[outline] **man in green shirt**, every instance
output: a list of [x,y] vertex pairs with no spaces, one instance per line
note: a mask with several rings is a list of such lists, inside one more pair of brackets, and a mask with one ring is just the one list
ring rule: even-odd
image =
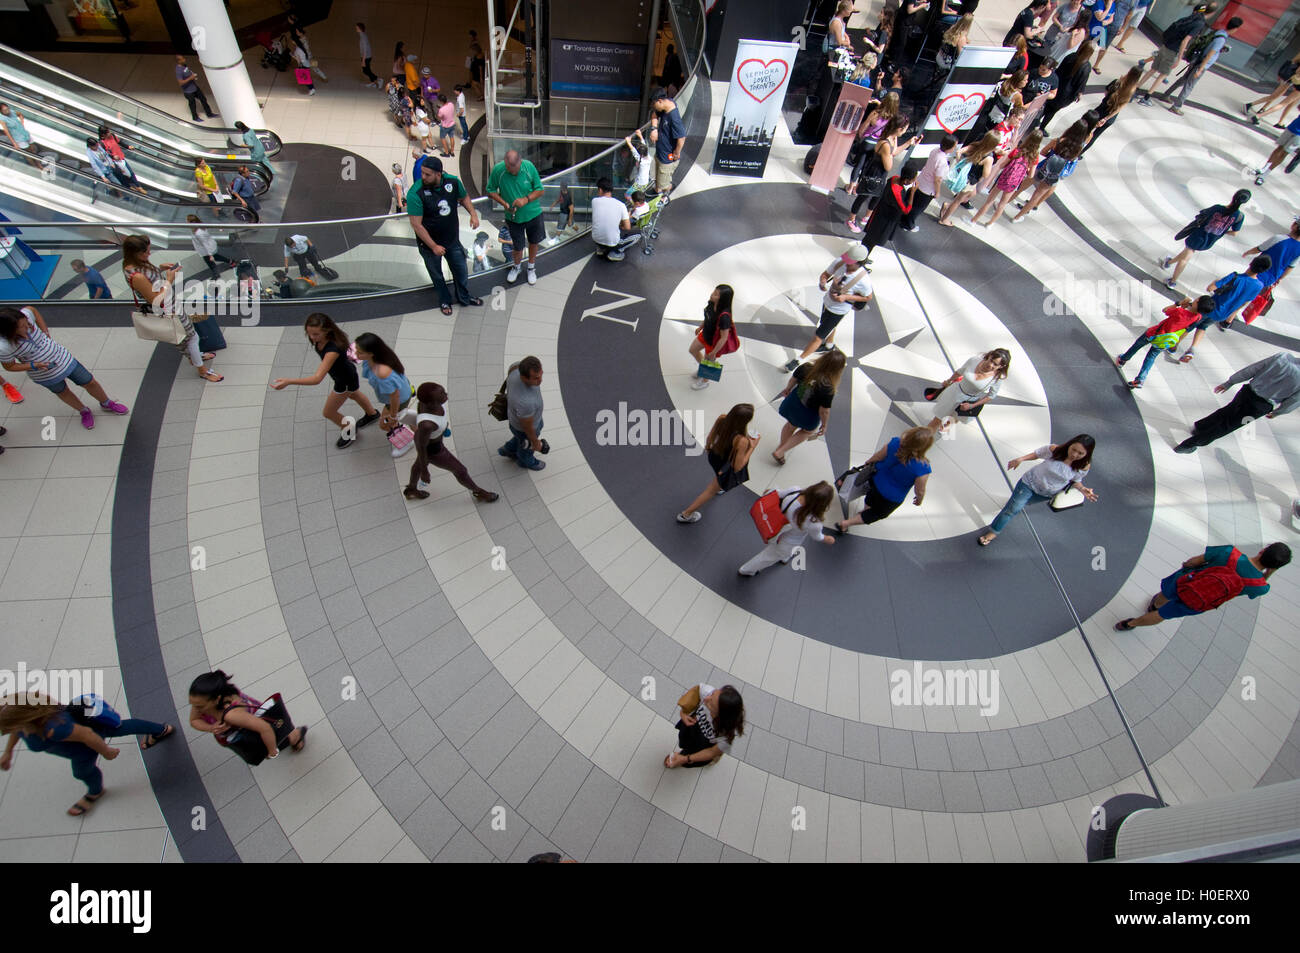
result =
[[427,156],[421,164],[419,178],[407,192],[407,210],[418,248],[434,287],[439,296],[442,314],[450,316],[453,312],[451,293],[443,275],[442,260],[445,256],[452,274],[457,302],[464,306],[482,306],[483,300],[469,296],[467,255],[460,241],[460,230],[457,205],[462,206],[469,212],[471,230],[479,228],[479,218],[460,179],[444,172],[441,160],[435,156]]
[[506,276],[508,282],[513,283],[518,278],[522,256],[523,243],[527,241],[529,257],[527,268],[527,281],[531,285],[537,282],[535,269],[538,245],[546,236],[540,201],[543,191],[540,177],[535,166],[529,160],[523,160],[516,149],[506,152],[505,159],[495,165],[488,179],[487,192],[490,199],[505,209],[506,224],[513,244],[513,263]]

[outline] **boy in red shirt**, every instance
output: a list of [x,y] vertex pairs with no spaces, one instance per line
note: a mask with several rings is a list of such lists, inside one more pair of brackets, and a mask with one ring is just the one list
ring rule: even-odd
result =
[[1115,365],[1120,368],[1144,346],[1149,346],[1141,368],[1135,379],[1128,382],[1129,389],[1140,389],[1161,351],[1172,352],[1188,328],[1215,309],[1214,299],[1209,295],[1202,295],[1195,302],[1194,307],[1187,307],[1193,303],[1191,298],[1185,297],[1176,304],[1164,309],[1165,319],[1142,333],[1128,350],[1115,358]]

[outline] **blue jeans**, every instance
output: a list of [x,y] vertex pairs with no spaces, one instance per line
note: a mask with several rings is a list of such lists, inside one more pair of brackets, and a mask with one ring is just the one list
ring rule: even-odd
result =
[[469,129],[465,115],[458,116],[462,135],[465,140],[468,140],[469,136]]
[[[1161,349],[1151,346],[1144,357],[1141,369],[1135,378],[1138,383],[1144,382],[1156,361]],[[1150,344],[1150,340],[1144,336],[1139,336],[1132,346],[1120,356],[1121,363],[1128,362],[1142,347]]]
[[1048,501],[1051,497],[1038,494],[1031,489],[1022,478],[1016,485],[1010,498],[991,524],[990,529],[996,533],[1001,533],[1009,522],[1022,510],[1029,504]]
[[[72,763],[72,772],[74,777],[86,784],[88,794],[93,796],[101,793],[103,789],[103,776],[97,765],[98,753],[83,744],[70,745],[76,752],[69,756]],[[110,738],[132,735],[156,735],[165,731],[165,725],[142,719],[124,718],[118,728],[106,731],[100,728],[94,729],[101,737]],[[62,752],[50,749],[57,754]]]
[[[506,456],[513,456],[519,465],[526,468],[534,468],[538,462],[534,452],[530,446],[528,436],[522,431],[518,430],[512,425],[508,425],[513,438],[500,449]],[[536,427],[535,430],[540,441],[540,427]]]
[[435,290],[439,297],[441,306],[450,306],[452,302],[452,295],[442,271],[441,260],[445,257],[452,273],[456,300],[460,305],[468,305],[471,300],[467,281],[468,271],[466,252],[459,242],[444,244],[446,255],[442,256],[437,255],[422,242],[418,242],[419,250]]

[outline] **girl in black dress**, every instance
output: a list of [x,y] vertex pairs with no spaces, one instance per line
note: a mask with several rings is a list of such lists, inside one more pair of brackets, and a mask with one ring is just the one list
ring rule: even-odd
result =
[[1058,69],[1059,85],[1056,96],[1045,103],[1038,127],[1046,132],[1048,126],[1058,112],[1078,101],[1091,74],[1090,70],[1091,60],[1095,48],[1091,40],[1085,40],[1080,47],[1064,59]]
[[760,434],[748,432],[755,412],[752,403],[736,404],[726,415],[719,416],[709,434],[705,444],[708,461],[715,477],[691,504],[675,517],[679,523],[696,523],[703,517],[699,511],[711,498],[749,481],[748,463],[761,438]]
[[356,428],[364,427],[379,419],[380,415],[366,395],[361,392],[357,367],[348,356],[349,342],[347,335],[325,313],[313,313],[307,317],[304,326],[305,332],[321,362],[312,377],[273,380],[270,386],[277,391],[290,385],[316,386],[328,375],[333,383],[332,391],[327,397],[322,415],[342,430],[335,446],[341,449],[350,445],[355,439],[355,430],[349,430],[348,419],[338,413],[345,400],[352,400],[362,408],[365,415],[354,423]]
[[871,253],[877,246],[891,241],[900,222],[911,211],[918,169],[906,168],[888,183],[884,192],[863,232],[861,242]]
[[[734,352],[739,347],[732,316],[734,290],[730,285],[723,284],[716,286],[704,310],[702,325],[689,347],[689,352],[697,364],[707,359],[716,362],[723,355]],[[692,382],[692,389],[702,389],[708,385],[709,380],[699,375],[698,369],[697,375]]]

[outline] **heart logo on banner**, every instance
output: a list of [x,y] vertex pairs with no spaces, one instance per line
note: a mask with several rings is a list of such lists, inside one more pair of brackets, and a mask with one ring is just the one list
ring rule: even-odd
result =
[[950,134],[954,133],[978,114],[985,103],[987,96],[983,93],[972,93],[967,95],[955,94],[942,99],[935,110],[935,119],[944,130]]
[[785,60],[777,59],[764,62],[758,59],[750,59],[742,62],[737,69],[737,77],[740,87],[759,103],[763,102],[779,89],[784,82],[789,70],[789,65]]

